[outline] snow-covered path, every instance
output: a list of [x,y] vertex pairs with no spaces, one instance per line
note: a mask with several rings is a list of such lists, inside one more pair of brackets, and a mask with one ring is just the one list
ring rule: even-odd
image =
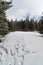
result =
[[0,43],[0,65],[43,65],[43,37],[41,37],[41,35],[37,32],[12,32],[6,36],[6,40],[2,43]]

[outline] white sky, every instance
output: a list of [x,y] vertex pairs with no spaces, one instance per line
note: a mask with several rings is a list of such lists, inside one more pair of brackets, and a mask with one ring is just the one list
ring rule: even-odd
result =
[[[17,19],[15,18],[20,19],[24,18],[24,16],[28,15],[26,14],[37,15],[41,15],[43,10],[43,0],[12,0],[13,2],[13,7],[8,10],[7,11],[7,15],[8,19]],[[10,0],[6,0],[8,1]]]

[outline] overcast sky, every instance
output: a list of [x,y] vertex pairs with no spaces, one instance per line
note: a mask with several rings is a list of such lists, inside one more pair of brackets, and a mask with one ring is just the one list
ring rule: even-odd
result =
[[[23,19],[22,18],[24,19],[27,15],[27,14],[36,15],[41,15],[43,10],[43,0],[12,0],[13,2],[13,7],[8,10],[7,11],[7,18],[10,19],[17,19],[15,18],[19,19]],[[8,1],[10,0],[6,0]]]

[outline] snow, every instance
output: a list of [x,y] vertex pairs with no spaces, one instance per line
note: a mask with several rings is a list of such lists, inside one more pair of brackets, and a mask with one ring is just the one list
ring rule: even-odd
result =
[[15,31],[17,32],[11,32],[7,35],[5,36],[6,40],[5,40],[1,43],[0,44],[0,65],[43,65],[43,37],[40,36],[42,35],[37,32],[21,32]]

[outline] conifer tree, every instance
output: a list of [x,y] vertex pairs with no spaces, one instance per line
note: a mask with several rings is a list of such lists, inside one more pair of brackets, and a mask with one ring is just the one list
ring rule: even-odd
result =
[[42,35],[43,33],[43,16],[41,16],[41,18],[38,24],[39,28],[39,31]]
[[1,0],[0,1],[0,35],[4,36],[5,35],[8,33],[8,25],[6,17],[6,15],[5,11],[11,7],[12,7],[11,2],[12,1],[9,2]]

